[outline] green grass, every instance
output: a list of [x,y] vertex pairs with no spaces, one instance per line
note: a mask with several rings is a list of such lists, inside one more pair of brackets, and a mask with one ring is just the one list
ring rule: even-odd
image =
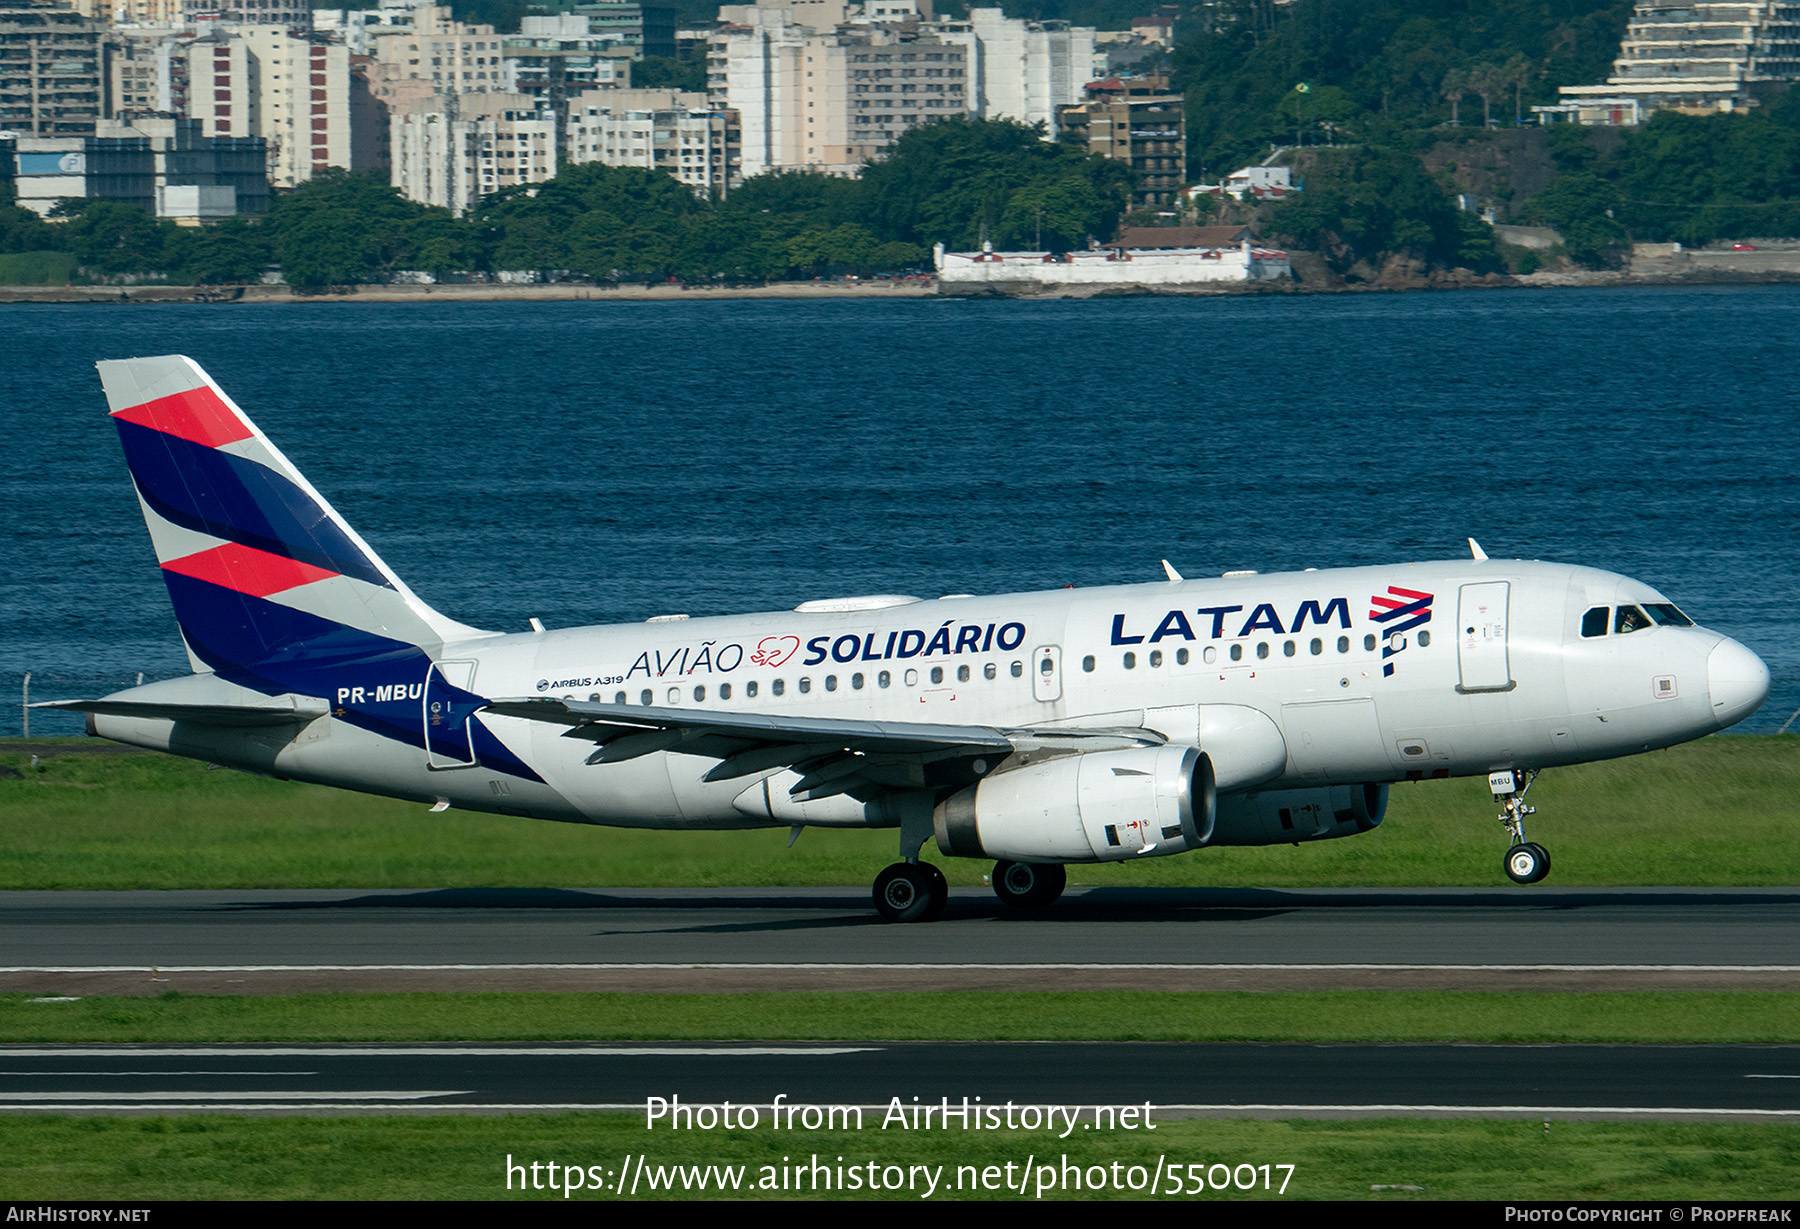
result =
[[1800,1043],[1800,993],[1742,991],[1571,993],[1393,991],[1249,992],[801,992],[722,994],[540,993],[327,993],[284,996],[218,996],[94,997],[66,1003],[35,1002],[23,994],[0,995],[0,1042],[247,1042],[561,1040],[1081,1040],[1221,1042]]
[[[1295,1166],[1286,1192],[1204,1191],[1200,1199],[1524,1200],[1681,1199],[1779,1200],[1800,1197],[1800,1125],[1432,1120],[1363,1122],[1169,1120],[1148,1131],[1088,1133],[1065,1140],[1050,1131],[901,1133],[866,1117],[862,1131],[757,1131],[651,1132],[636,1115],[422,1118],[256,1119],[222,1117],[0,1119],[0,1199],[564,1199],[556,1190],[521,1191],[532,1162],[619,1171],[628,1155],[644,1154],[651,1164],[745,1165],[750,1183],[773,1178],[777,1189],[733,1191],[733,1197],[844,1198],[846,1194],[782,1191],[776,1176],[791,1163],[914,1165],[942,1166],[943,1180],[954,1186],[960,1166],[1011,1165],[1027,1174],[1025,1198],[1036,1198],[1039,1179],[1054,1181],[1064,1157],[1080,1168],[1121,1163],[1120,1177],[1143,1183],[1162,1157],[1186,1178],[1189,1164],[1269,1165],[1272,1186],[1281,1183],[1281,1164]],[[936,1198],[1021,1198],[1015,1192],[959,1193],[940,1185]],[[1050,1189],[1043,1198],[1094,1198],[1096,1192]],[[575,1191],[572,1199],[617,1199],[615,1192]],[[508,1158],[524,1168],[506,1188]],[[1375,1185],[1423,1187],[1417,1191],[1372,1191]],[[672,1197],[639,1185],[641,1198]],[[1146,1197],[1128,1192],[1101,1192],[1098,1197]],[[880,1197],[920,1199],[901,1190]]]
[[[49,756],[36,769],[0,740],[0,764],[22,774],[0,780],[0,888],[83,888],[862,885],[895,854],[894,833],[809,829],[790,850],[785,829],[711,833],[654,832],[570,825],[455,811],[433,815],[422,806],[318,787],[273,781],[155,754]],[[1530,835],[1553,850],[1555,886],[1800,884],[1800,736],[1716,736],[1662,752],[1546,773],[1534,789]],[[1071,885],[1459,886],[1501,884],[1502,832],[1483,780],[1460,780],[1395,786],[1388,820],[1374,832],[1349,839],[1253,849],[1218,849],[1124,865],[1070,867]],[[943,866],[954,884],[977,885],[987,863],[948,859]]]
[[0,285],[23,286],[65,285],[70,282],[77,263],[75,256],[70,253],[50,251],[35,251],[19,253],[0,254]]

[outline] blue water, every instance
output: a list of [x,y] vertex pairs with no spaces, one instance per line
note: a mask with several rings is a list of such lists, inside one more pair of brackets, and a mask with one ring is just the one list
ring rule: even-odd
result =
[[[1164,556],[1189,575],[1461,556],[1471,535],[1493,555],[1579,561],[1652,582],[1702,622],[1745,641],[1772,666],[1775,694],[1747,729],[1774,730],[1799,706],[1800,510],[1800,288],[1765,287],[1046,302],[901,301],[191,306],[0,306],[0,501],[7,527],[0,563],[0,733],[19,733],[19,676],[31,670],[34,700],[89,695],[187,669],[92,364],[98,358],[177,351],[196,357],[425,600],[471,624],[520,631],[532,615],[551,626],[787,607],[810,598],[866,592],[989,592],[1156,579]],[[38,713],[33,733],[75,732],[78,718]]]

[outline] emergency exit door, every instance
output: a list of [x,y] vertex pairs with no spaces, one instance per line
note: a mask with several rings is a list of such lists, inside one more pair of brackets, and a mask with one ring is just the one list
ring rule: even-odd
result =
[[1458,607],[1458,628],[1460,682],[1458,690],[1463,692],[1507,691],[1515,685],[1510,672],[1507,638],[1508,626],[1509,582],[1486,582],[1460,586]]
[[1061,696],[1060,669],[1060,648],[1056,646],[1040,646],[1034,651],[1032,671],[1034,698],[1042,702],[1058,701]]

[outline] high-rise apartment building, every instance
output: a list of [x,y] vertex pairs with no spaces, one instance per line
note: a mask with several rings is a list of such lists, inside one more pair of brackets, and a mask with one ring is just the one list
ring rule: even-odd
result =
[[205,121],[207,135],[265,138],[269,153],[269,178],[276,187],[294,187],[328,167],[351,168],[349,51],[343,44],[326,41],[322,36],[296,35],[275,24],[222,29],[187,48],[190,117]]
[[789,7],[724,6],[708,49],[708,89],[715,103],[740,113],[745,176],[772,169],[805,168],[852,176],[910,127],[955,115],[1013,119],[1043,126],[1047,136],[1056,134],[1058,106],[1079,102],[1093,59],[1093,30],[1055,22],[1029,22],[1005,18],[999,9],[974,9],[967,20],[938,21],[920,0],[874,0],[859,6],[837,0],[804,0]]
[[109,71],[109,47],[104,26],[45,0],[0,0],[0,129],[26,137],[91,136],[104,113]]
[[[721,10],[726,21],[714,35],[709,48],[708,85],[715,104],[739,113],[742,131],[744,176],[775,169],[806,169],[856,176],[863,165],[908,129],[931,120],[965,115],[970,111],[969,53],[965,45],[944,39],[914,21],[892,26],[843,23],[824,31],[795,22],[789,10],[743,6]],[[843,17],[843,5],[833,5],[808,20],[833,20]]]
[[1090,152],[1126,163],[1137,172],[1138,185],[1132,197],[1132,209],[1167,209],[1186,182],[1184,96],[1168,92],[1166,78],[1112,79],[1088,84],[1086,102],[1058,108],[1058,123],[1066,138],[1080,141]]
[[491,93],[454,94],[441,105],[427,103],[391,118],[391,182],[413,201],[450,208],[459,217],[489,194],[515,185],[542,182],[555,177],[559,163],[556,117],[525,96]]
[[1755,105],[1762,94],[1800,78],[1800,4],[1778,0],[1732,0],[1722,3],[1694,0],[1638,0],[1606,84],[1560,87],[1558,107],[1533,107],[1542,119],[1559,112],[1586,123],[1634,123],[1656,110],[1669,109],[1692,113],[1731,111]]
[[739,181],[739,134],[735,115],[711,108],[704,94],[667,90],[610,89],[587,92],[570,100],[565,127],[565,157],[569,164],[592,162],[665,171],[697,191],[722,197]]

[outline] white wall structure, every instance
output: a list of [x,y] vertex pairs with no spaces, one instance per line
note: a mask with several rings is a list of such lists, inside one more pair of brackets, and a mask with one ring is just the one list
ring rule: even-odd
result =
[[490,193],[521,184],[542,182],[554,178],[559,168],[555,115],[536,109],[534,100],[524,96],[489,93],[450,96],[446,110],[433,103],[391,118],[391,182],[409,198],[424,204],[443,206],[460,216]]
[[1012,289],[1028,293],[1063,288],[1171,288],[1212,284],[1292,280],[1292,267],[1286,252],[1253,246],[1247,239],[1236,247],[1138,250],[1102,249],[1057,255],[1046,252],[946,252],[941,244],[933,250],[941,289],[953,293],[960,289]]

